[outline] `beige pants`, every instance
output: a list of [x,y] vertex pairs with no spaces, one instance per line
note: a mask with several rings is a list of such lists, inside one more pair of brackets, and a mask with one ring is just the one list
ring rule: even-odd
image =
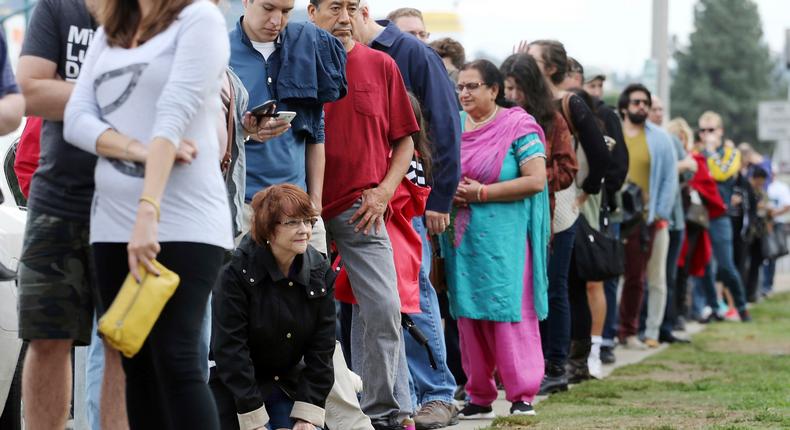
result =
[[660,327],[664,318],[667,294],[667,282],[666,275],[667,257],[669,245],[669,229],[666,227],[656,231],[652,249],[651,256],[647,264],[647,315],[645,325],[645,337],[656,340],[658,339]]

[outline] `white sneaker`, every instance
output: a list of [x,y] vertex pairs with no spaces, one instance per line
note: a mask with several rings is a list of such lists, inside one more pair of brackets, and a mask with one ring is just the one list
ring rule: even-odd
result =
[[649,346],[648,346],[640,340],[639,340],[637,336],[628,336],[622,343],[625,349],[641,351],[645,351],[649,349]]
[[588,366],[589,374],[596,379],[603,379],[603,374],[602,363],[600,357],[594,356],[591,354],[588,358],[587,362]]
[[712,308],[711,307],[706,305],[702,310],[699,316],[699,321],[706,321],[712,316],[713,312]]

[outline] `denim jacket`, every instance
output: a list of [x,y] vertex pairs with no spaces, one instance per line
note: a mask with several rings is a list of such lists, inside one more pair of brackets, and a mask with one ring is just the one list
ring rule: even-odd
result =
[[674,206],[679,185],[677,170],[677,158],[673,144],[668,134],[661,127],[646,121],[645,126],[646,137],[650,158],[650,185],[647,223],[652,223],[658,218],[669,220]]
[[[342,98],[347,92],[347,83],[345,75],[346,53],[342,43],[332,35],[310,23],[298,22],[288,24],[276,42],[277,50],[268,63],[255,51],[242,26],[243,15],[229,34],[232,58],[240,59],[251,66],[263,62],[268,71],[270,90],[274,99],[285,102],[289,108],[297,113],[291,125],[295,133],[306,133],[311,141],[323,142],[323,129],[322,120],[323,104]],[[256,55],[245,55],[251,50]]]

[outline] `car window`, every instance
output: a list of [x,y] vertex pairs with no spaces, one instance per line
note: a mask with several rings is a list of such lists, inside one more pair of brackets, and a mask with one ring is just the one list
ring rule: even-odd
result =
[[[13,195],[13,198],[18,207],[26,207],[27,203],[26,199],[23,194],[19,185],[14,168],[15,157],[16,155],[16,149],[19,141],[18,139],[8,148],[3,161],[3,167],[5,174],[5,179]],[[0,202],[4,200],[7,196],[0,196]]]

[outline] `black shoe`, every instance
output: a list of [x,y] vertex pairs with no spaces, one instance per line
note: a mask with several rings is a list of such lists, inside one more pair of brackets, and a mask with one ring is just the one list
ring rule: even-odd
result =
[[686,331],[686,322],[684,317],[680,316],[678,316],[673,328],[674,331]]
[[376,420],[372,420],[372,425],[375,430],[403,430],[403,424],[395,424],[391,423],[389,419],[378,419]]
[[494,419],[495,415],[491,406],[484,406],[476,405],[470,402],[459,412],[458,417],[461,421],[462,420]]
[[572,340],[570,345],[569,352],[568,361],[566,365],[566,371],[569,384],[576,384],[585,380],[591,379],[587,363],[591,348],[591,342],[589,338],[582,340]]
[[592,377],[589,372],[586,362],[583,365],[573,366],[570,363],[566,369],[568,369],[568,375],[567,379],[569,384],[577,384],[587,380],[592,379]]
[[456,388],[453,399],[461,402],[465,402],[467,399],[467,394],[464,385],[458,385]]
[[568,387],[568,379],[566,375],[565,369],[561,366],[550,363],[546,363],[546,369],[543,380],[542,379],[538,395],[546,395],[562,391],[567,391]]
[[616,357],[614,353],[614,347],[602,346],[600,349],[600,359],[603,364],[614,364],[616,361]]
[[748,311],[749,310],[743,309],[745,310],[739,310],[738,313],[742,322],[750,322],[753,320],[752,319]]
[[687,344],[692,342],[688,339],[682,338],[677,337],[670,333],[671,334],[660,334],[659,337],[659,342],[664,343],[668,343],[673,344],[671,343]]
[[520,401],[512,403],[510,410],[510,416],[520,415],[535,416],[536,412],[531,404],[527,402]]
[[6,267],[4,264],[0,263],[0,281],[11,281],[15,280],[17,276],[16,272]]

